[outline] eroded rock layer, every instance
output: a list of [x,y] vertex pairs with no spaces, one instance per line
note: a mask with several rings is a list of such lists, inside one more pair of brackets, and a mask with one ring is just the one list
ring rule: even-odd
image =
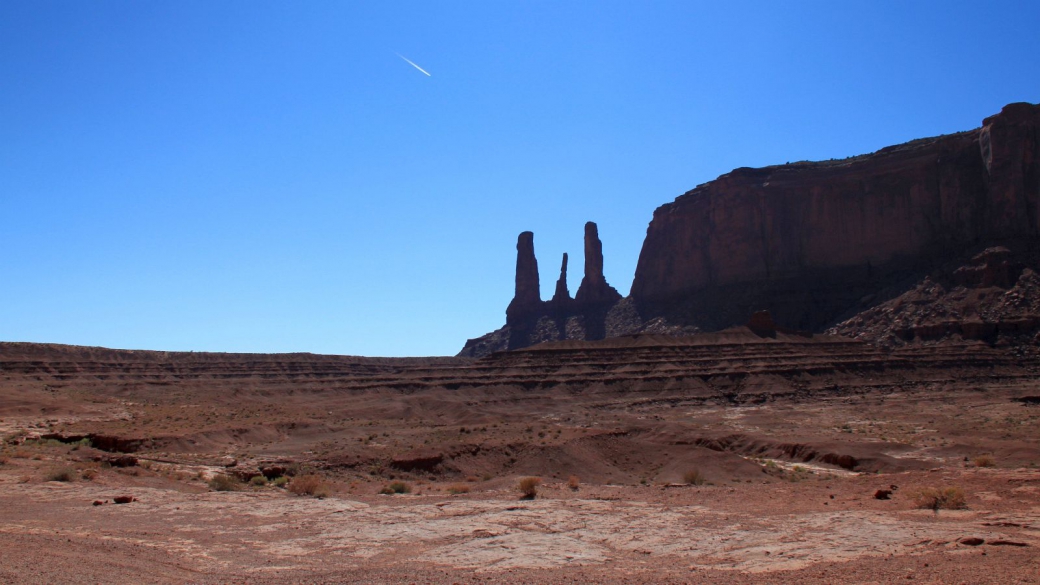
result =
[[[956,375],[952,369],[968,369],[971,375],[991,375],[995,370],[1012,377],[1031,375],[1036,363],[1022,361],[974,341],[890,352],[847,337],[785,333],[781,328],[756,331],[742,325],[722,331],[682,337],[650,334],[628,335],[597,341],[570,340],[540,344],[519,351],[499,352],[478,360],[459,358],[376,358],[306,354],[236,354],[136,351],[56,345],[0,342],[0,375],[7,392],[0,405],[15,410],[19,389],[108,388],[113,394],[149,386],[159,394],[189,387],[220,387],[228,399],[242,392],[266,394],[263,389],[296,392],[337,392],[345,396],[368,391],[474,390],[482,394],[535,388],[573,393],[619,395],[648,392],[711,400],[741,395],[740,401],[755,401],[781,394],[826,390],[838,379],[871,386],[893,373],[900,379],[944,379]],[[748,381],[766,375],[773,381],[761,387]],[[789,381],[778,384],[776,375]]]

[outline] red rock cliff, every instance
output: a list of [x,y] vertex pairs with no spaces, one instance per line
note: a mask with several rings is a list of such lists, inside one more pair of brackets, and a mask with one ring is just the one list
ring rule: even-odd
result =
[[849,277],[851,289],[869,290],[885,272],[955,253],[990,241],[1035,240],[1040,226],[1040,106],[1021,103],[1006,106],[1001,113],[986,119],[980,129],[886,148],[872,154],[839,161],[790,164],[759,169],[741,168],[698,187],[655,211],[640,255],[631,291],[634,301],[646,304],[667,305],[714,290],[718,299],[735,300],[723,290],[762,289],[761,299],[744,295],[741,310],[770,309],[794,321],[786,325],[816,328],[833,315],[807,316],[812,300],[813,280],[822,275],[843,273],[832,286]]

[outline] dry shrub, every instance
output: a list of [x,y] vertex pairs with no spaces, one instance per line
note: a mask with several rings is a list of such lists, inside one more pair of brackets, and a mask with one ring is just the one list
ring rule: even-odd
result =
[[707,481],[698,469],[690,469],[683,474],[683,479],[684,483],[691,485],[703,485]]
[[931,509],[937,511],[940,509],[948,509],[953,510],[966,508],[966,502],[964,493],[962,489],[958,487],[947,487],[945,488],[925,488],[921,490],[914,495],[914,502],[916,507],[920,509]]
[[76,470],[70,466],[63,466],[50,470],[45,476],[45,481],[71,482],[75,480],[77,475]]
[[988,455],[982,455],[977,457],[973,461],[975,467],[984,468],[995,467],[995,461],[993,457]]
[[8,457],[4,456],[0,456],[0,466],[5,465],[9,462],[9,461]]
[[537,489],[541,482],[541,478],[537,477],[524,477],[519,482],[517,488],[521,493],[524,498],[531,499],[535,498],[537,494]]
[[88,468],[83,470],[82,470],[81,474],[82,478],[89,481],[95,479],[99,473],[98,469],[94,468]]
[[296,477],[289,483],[288,490],[292,493],[298,495],[306,495],[318,498],[323,498],[328,497],[331,493],[331,486],[320,476],[316,474],[308,474]]
[[31,453],[24,449],[17,449],[10,455],[14,458],[28,459],[31,457]]
[[579,490],[580,481],[579,476],[571,475],[567,481],[567,486],[572,490]]
[[385,495],[406,494],[411,492],[411,486],[405,482],[395,481],[383,487],[379,493]]
[[234,476],[227,474],[218,474],[213,476],[208,483],[209,488],[215,491],[238,491],[241,487],[241,482]]
[[470,493],[470,486],[465,484],[454,484],[448,487],[449,493],[454,495],[461,494]]

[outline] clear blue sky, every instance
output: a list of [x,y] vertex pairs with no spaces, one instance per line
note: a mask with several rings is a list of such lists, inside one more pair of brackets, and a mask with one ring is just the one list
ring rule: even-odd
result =
[[[599,223],[608,281],[627,295],[645,230],[655,208],[733,168],[850,156],[915,138],[970,129],[1011,101],[1040,101],[1040,2],[696,2],[589,1],[353,2],[23,1],[0,1],[0,339],[148,349],[263,352],[292,351],[390,356],[455,354],[465,341],[501,326],[512,293],[516,235],[534,230],[544,298],[551,296],[561,252],[571,252],[571,294],[581,279],[583,223]],[[428,77],[394,54],[409,58],[432,75]]]

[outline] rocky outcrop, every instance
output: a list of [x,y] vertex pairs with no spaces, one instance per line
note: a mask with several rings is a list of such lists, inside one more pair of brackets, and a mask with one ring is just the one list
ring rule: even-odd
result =
[[988,249],[974,257],[970,266],[962,266],[953,273],[953,279],[958,285],[970,288],[991,287],[1010,288],[1018,277],[1022,268],[1014,266],[1011,260],[1011,251],[1005,247],[999,246]]
[[1011,348],[1016,355],[1037,354],[1040,349],[1040,275],[1028,266],[1038,266],[1036,253],[1017,253],[1004,247],[992,247],[972,257],[969,264],[953,269],[948,267],[937,270],[896,297],[876,305],[836,325],[829,332],[891,348],[930,343],[949,339],[960,340],[978,340]]
[[[1018,102],[985,119],[980,129],[906,143],[848,159],[788,164],[757,169],[741,168],[699,186],[654,211],[638,261],[629,299],[624,299],[604,280],[602,248],[594,222],[585,227],[585,275],[572,302],[566,295],[565,267],[552,302],[543,303],[529,290],[537,290],[537,271],[532,244],[525,248],[523,290],[518,256],[517,293],[507,312],[507,327],[469,342],[461,355],[478,355],[559,339],[593,339],[646,331],[676,334],[718,330],[745,322],[759,311],[769,311],[756,317],[766,334],[773,330],[818,332],[902,295],[919,283],[916,295],[940,297],[956,284],[973,290],[1000,287],[1013,297],[1033,288],[1034,271],[1024,272],[997,249],[947,279],[938,293],[924,277],[946,265],[988,247],[1003,246],[1029,256],[1040,249],[1040,106]],[[954,333],[975,339],[993,337],[996,331],[1033,331],[1036,318],[1032,308],[1025,314],[998,318],[999,326],[980,320],[903,319],[912,326],[883,324],[884,338],[933,338]],[[1028,266],[1040,267],[1033,257]]]
[[818,330],[883,286],[984,242],[1035,240],[1040,224],[1037,207],[1040,200],[1040,106],[1014,103],[973,131],[916,141],[845,160],[784,165],[757,169],[741,168],[698,187],[656,210],[649,226],[630,293],[646,314],[666,314],[677,321],[692,320],[711,329],[743,321],[752,310],[768,309],[780,323],[801,329]]
[[459,357],[481,357],[497,351],[522,348],[542,342],[568,339],[591,340],[602,339],[608,335],[607,314],[623,297],[604,279],[602,243],[599,238],[597,224],[588,221],[585,226],[585,273],[575,297],[571,299],[567,285],[568,254],[564,253],[560,273],[552,300],[540,301],[537,262],[535,257],[532,232],[521,232],[517,245],[516,282],[515,294],[506,311],[506,326],[476,339],[468,340]]

